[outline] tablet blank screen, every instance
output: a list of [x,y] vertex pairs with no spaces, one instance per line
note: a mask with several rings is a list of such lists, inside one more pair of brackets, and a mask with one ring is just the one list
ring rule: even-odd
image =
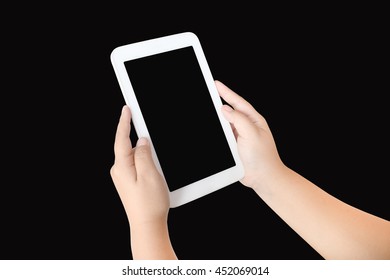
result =
[[220,123],[194,51],[191,46],[180,49],[124,62],[141,110],[163,172],[169,188],[172,191],[199,180],[234,166],[235,163]]

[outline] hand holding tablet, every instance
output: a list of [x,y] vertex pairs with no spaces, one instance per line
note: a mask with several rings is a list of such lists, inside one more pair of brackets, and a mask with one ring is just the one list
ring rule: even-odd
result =
[[[119,47],[112,52],[111,58],[124,97],[132,112],[133,122],[139,137],[147,137],[149,141],[139,141],[134,149],[129,138],[131,114],[125,106],[118,125],[114,147],[115,159],[111,174],[129,219],[131,232],[131,248],[134,259],[177,259],[170,240],[167,223],[169,207],[176,207],[206,195],[238,180],[244,185],[253,189],[262,200],[324,258],[335,259],[390,259],[390,221],[352,207],[322,190],[317,186],[285,165],[280,158],[270,129],[265,119],[243,98],[219,82],[214,82],[198,40],[192,33],[184,33]],[[230,105],[223,108],[219,94]],[[234,127],[237,144],[230,126],[227,120]],[[242,157],[238,157],[237,146]],[[227,121],[221,117],[222,112]],[[243,171],[245,165],[245,178]]]
[[216,88],[215,83],[198,39],[193,33],[186,32],[118,47],[111,52],[111,61],[126,103],[131,109],[133,123],[138,137],[146,137],[150,142],[153,158],[158,169],[163,176],[168,186],[170,193],[170,207],[176,207],[194,200],[222,188],[243,178],[244,172],[242,164],[238,155],[236,142],[229,123],[223,117],[221,111],[222,103]]

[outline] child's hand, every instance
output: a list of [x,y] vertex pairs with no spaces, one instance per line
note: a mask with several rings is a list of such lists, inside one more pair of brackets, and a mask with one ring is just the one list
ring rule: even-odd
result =
[[390,259],[390,222],[350,206],[327,193],[308,180],[284,165],[279,156],[270,130],[265,120],[248,102],[221,83],[216,80],[216,85],[221,97],[234,108],[224,105],[222,109],[224,116],[231,124],[237,140],[239,154],[245,168],[245,175],[241,182],[245,185],[253,188],[256,192],[280,217],[318,252],[326,259]]
[[254,188],[261,186],[262,183],[267,181],[267,178],[271,178],[277,174],[284,166],[280,158],[271,132],[264,118],[245,100],[222,83],[216,80],[216,85],[220,95],[223,99],[233,107],[233,109],[227,105],[223,106],[222,110],[225,117],[231,124],[237,140],[239,154],[244,166],[245,172],[245,176],[241,181],[242,184]]
[[115,162],[111,169],[111,176],[123,204],[131,226],[136,226],[155,223],[161,224],[167,222],[169,207],[169,196],[167,186],[163,178],[156,168],[152,158],[150,146],[146,138],[139,139],[136,147],[133,148],[129,137],[131,127],[130,123],[131,117],[130,109],[124,105],[117,129],[114,146]]
[[131,113],[128,107],[124,105],[117,129],[114,146],[115,160],[114,164],[111,169],[111,176],[125,209],[130,224],[131,236],[131,247],[133,259],[177,259],[169,238],[167,223],[169,207],[169,195],[168,188],[162,176],[157,170],[152,157],[149,142],[143,138],[138,139],[137,147],[133,148],[130,139],[130,129]]

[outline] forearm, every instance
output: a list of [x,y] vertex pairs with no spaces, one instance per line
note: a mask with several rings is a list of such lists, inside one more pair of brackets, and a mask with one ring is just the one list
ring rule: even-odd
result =
[[133,259],[146,260],[160,260],[177,259],[177,258],[171,244],[169,236],[168,228],[166,223],[152,223],[148,224],[137,225],[131,226],[130,232],[131,238],[131,244]]
[[256,183],[253,187],[259,196],[291,227],[319,253],[326,259],[390,259],[390,222],[364,212],[346,204],[325,192],[303,177],[286,167],[281,170],[276,176],[265,181]]

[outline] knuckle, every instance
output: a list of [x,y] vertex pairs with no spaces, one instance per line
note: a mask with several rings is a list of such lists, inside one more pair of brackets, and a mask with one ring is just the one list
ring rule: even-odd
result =
[[111,165],[110,172],[111,177],[116,177],[117,173],[117,169],[115,163],[112,167]]
[[146,146],[139,146],[141,147],[137,147],[135,152],[134,156],[138,158],[143,158],[147,157],[149,152]]

